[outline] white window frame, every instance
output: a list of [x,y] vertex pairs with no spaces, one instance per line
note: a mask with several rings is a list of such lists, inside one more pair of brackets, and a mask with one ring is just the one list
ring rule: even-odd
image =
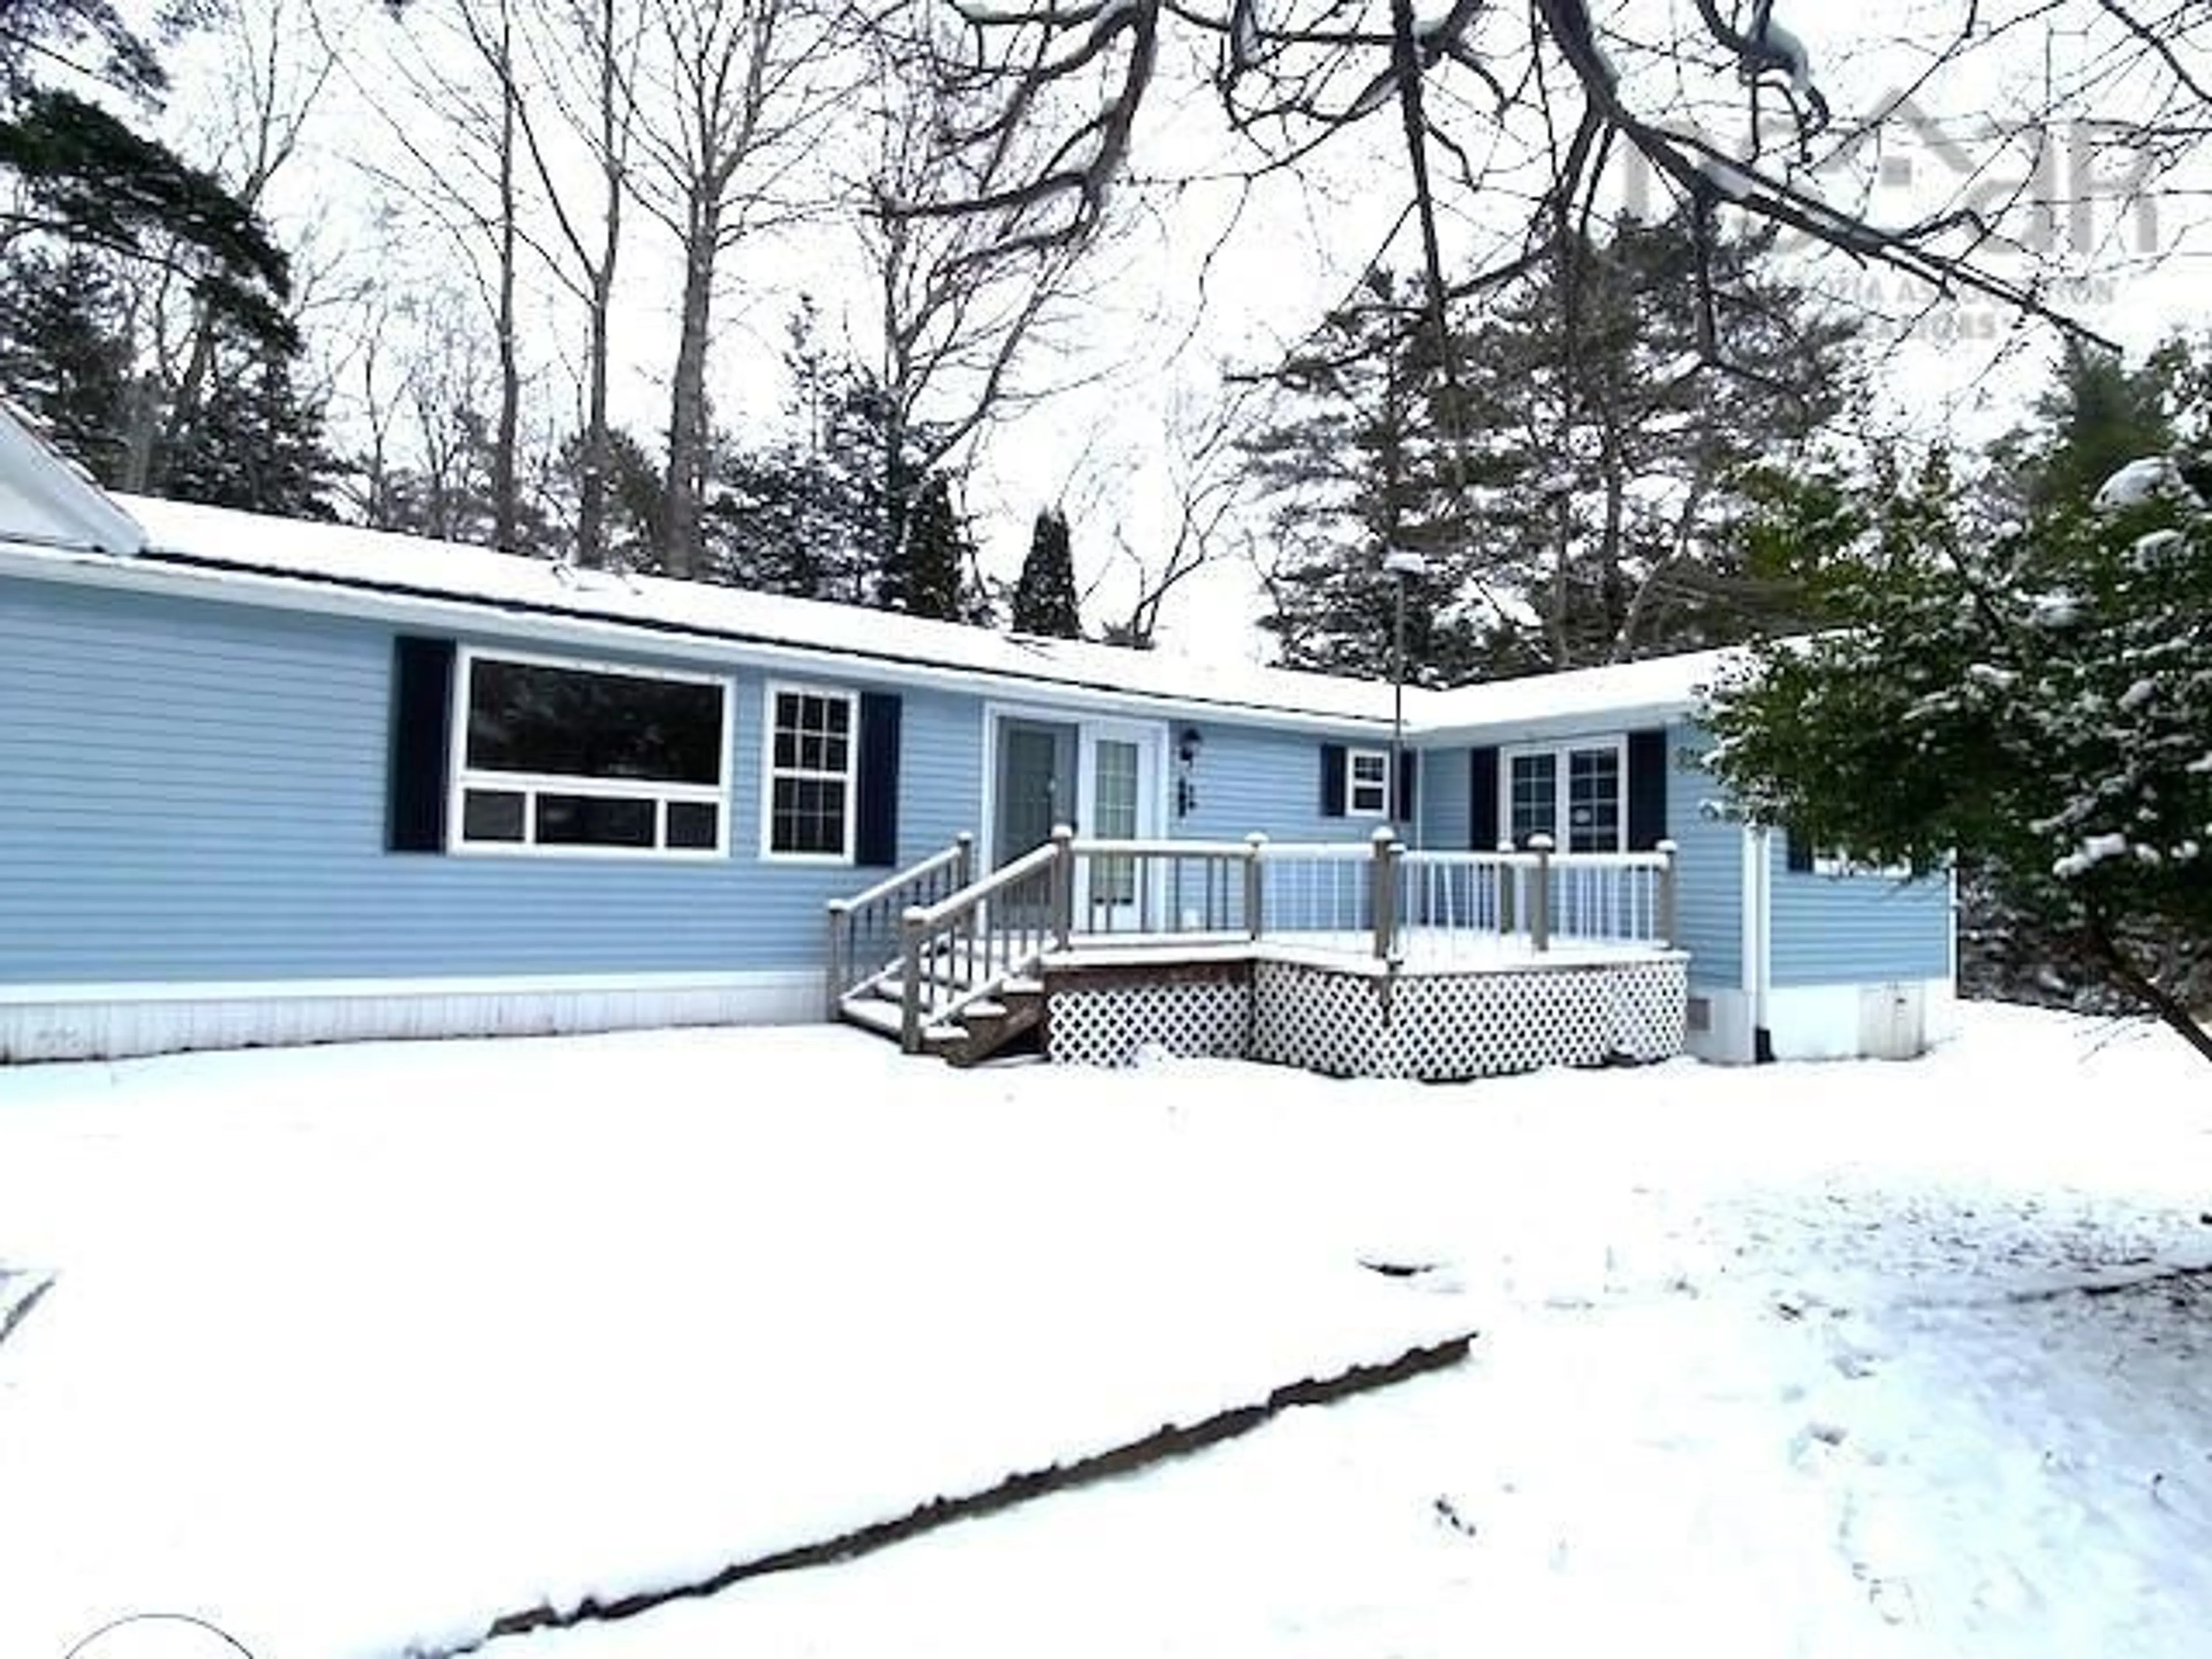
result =
[[[1390,750],[1379,749],[1347,748],[1345,756],[1344,795],[1345,814],[1347,817],[1387,819],[1395,816],[1392,811],[1394,787]],[[1359,764],[1363,760],[1378,763],[1381,774],[1380,781],[1359,779]],[[1379,788],[1380,799],[1372,807],[1360,805],[1360,791]]]
[[[856,856],[857,808],[860,781],[860,697],[857,691],[847,686],[787,680],[769,680],[763,687],[760,767],[759,856],[765,862],[851,867]],[[776,699],[780,694],[843,702],[848,707],[847,768],[842,774],[795,768],[777,768],[775,760]],[[834,854],[781,851],[773,848],[775,784],[779,777],[808,780],[842,779],[845,785],[842,851]]]
[[1516,758],[1547,755],[1553,760],[1553,822],[1550,832],[1555,850],[1563,853],[1570,848],[1571,757],[1574,753],[1610,751],[1614,755],[1619,788],[1614,846],[1598,851],[1616,853],[1626,850],[1628,839],[1629,777],[1626,733],[1612,738],[1571,738],[1501,747],[1499,757],[1498,810],[1501,836],[1510,836],[1513,827],[1513,763]]
[[[449,854],[483,856],[646,860],[705,862],[726,857],[730,848],[734,704],[732,682],[726,677],[599,659],[464,645],[456,651],[449,738],[447,848]],[[721,730],[716,782],[712,786],[633,779],[597,779],[581,775],[470,769],[466,759],[474,664],[479,661],[569,670],[601,675],[714,687],[719,692]],[[538,842],[536,805],[539,793],[654,800],[656,844],[650,848]],[[524,795],[522,841],[470,841],[465,836],[465,799],[470,789]],[[669,805],[673,803],[710,805],[716,808],[716,841],[711,848],[665,847]]]

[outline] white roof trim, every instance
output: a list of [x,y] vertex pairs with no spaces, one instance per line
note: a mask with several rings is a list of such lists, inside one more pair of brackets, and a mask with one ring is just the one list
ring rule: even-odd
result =
[[0,506],[15,497],[19,517],[27,509],[32,523],[27,526],[4,526],[7,533],[18,539],[126,556],[140,553],[148,543],[144,530],[76,465],[40,439],[10,406],[0,401]]

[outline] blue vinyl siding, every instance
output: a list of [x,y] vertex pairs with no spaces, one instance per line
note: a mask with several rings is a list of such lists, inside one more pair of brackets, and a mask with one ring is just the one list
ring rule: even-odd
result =
[[1691,953],[1690,975],[1692,984],[1712,988],[1736,988],[1743,981],[1743,831],[1740,823],[1720,814],[1718,784],[1693,759],[1710,742],[1699,727],[1677,722],[1666,728],[1669,757],[1667,811],[1668,836],[1677,843],[1677,941]]
[[1468,748],[1464,744],[1421,751],[1416,775],[1418,847],[1436,850],[1463,850],[1469,848],[1470,814]]
[[[734,682],[727,860],[392,854],[385,851],[393,631],[368,623],[59,585],[0,586],[0,985],[634,973],[812,968],[821,960],[823,901],[872,882],[880,872],[759,859],[764,683],[758,668],[654,652],[635,661],[726,675]],[[1950,918],[1946,885],[1789,874],[1775,847],[1773,981],[1779,986],[1939,976],[1948,970]],[[1234,840],[1257,828],[1279,842],[1367,840],[1382,819],[1322,815],[1319,770],[1326,734],[1200,719],[1194,811],[1167,822],[1179,837]],[[778,673],[774,678],[902,695],[900,863],[910,863],[981,823],[985,698],[968,692],[914,690],[878,678]],[[1681,757],[1701,740],[1692,726],[1669,728],[1668,831],[1680,846],[1680,933],[1700,985],[1741,983],[1741,835],[1709,809],[1717,787]],[[1464,848],[1468,832],[1466,745],[1425,750],[1419,780],[1420,841],[1431,848]],[[1495,742],[1614,734],[1602,725],[1552,723],[1495,733]],[[471,636],[465,644],[560,656],[521,637]],[[1352,726],[1333,738],[1350,747],[1388,748],[1388,738]]]
[[1316,734],[1276,732],[1244,726],[1215,725],[1201,727],[1205,741],[1192,776],[1198,802],[1192,814],[1171,821],[1175,836],[1186,839],[1237,840],[1254,830],[1262,831],[1274,841],[1297,842],[1367,839],[1386,820],[1371,817],[1323,817],[1321,809],[1320,779],[1322,746],[1331,741],[1350,747],[1388,748],[1389,738],[1358,734],[1332,738]]
[[1940,873],[1906,883],[1873,874],[1836,876],[1786,870],[1784,836],[1769,836],[1771,884],[1771,982],[1778,987],[1937,979],[1950,974],[1950,939],[1954,925],[1949,884]]
[[[1696,727],[1680,721],[1666,728],[1669,759],[1665,831],[1677,844],[1677,944],[1691,953],[1691,979],[1698,985],[1734,986],[1741,982],[1741,830],[1711,811],[1717,787],[1693,760],[1705,741]],[[1421,764],[1425,791],[1424,831],[1431,848],[1466,848],[1469,831],[1468,744],[1425,753]],[[1486,734],[1486,739],[1504,748],[1527,743],[1601,742],[1620,738],[1627,727],[1548,720]]]
[[[758,861],[763,675],[734,673],[731,859],[710,861],[392,854],[384,851],[392,632],[372,624],[73,588],[10,584],[0,597],[0,984],[686,971],[811,966],[819,962],[823,900],[875,878],[850,868]],[[971,824],[980,794],[980,702],[966,696],[904,692],[901,858],[909,861]],[[728,672],[712,663],[654,659],[665,665]]]

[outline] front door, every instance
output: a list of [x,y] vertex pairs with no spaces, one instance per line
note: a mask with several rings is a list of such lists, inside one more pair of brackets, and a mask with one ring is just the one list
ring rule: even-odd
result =
[[[1163,731],[1145,723],[1109,720],[1060,721],[1004,714],[995,720],[991,861],[998,868],[1047,841],[1054,824],[1066,823],[1085,838],[1138,841],[1160,836]],[[1126,931],[1148,925],[1158,905],[1157,885],[1138,862],[1126,858],[1094,858],[1079,866],[1075,922],[1080,931]]]
[[994,868],[1006,865],[1048,841],[1056,823],[1079,824],[1077,770],[1081,729],[1075,724],[1007,717],[999,722],[997,738],[996,806],[993,853]]

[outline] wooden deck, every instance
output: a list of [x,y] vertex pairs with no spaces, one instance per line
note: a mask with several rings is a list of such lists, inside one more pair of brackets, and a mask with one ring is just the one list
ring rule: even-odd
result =
[[[1367,845],[1271,848],[1259,837],[1232,844],[1082,842],[1065,835],[999,872],[970,880],[964,844],[831,910],[831,1002],[837,1016],[957,1062],[983,1059],[1020,1040],[1061,1063],[1123,1066],[1151,1053],[1258,1060],[1337,1075],[1457,1080],[1553,1066],[1646,1062],[1680,1054],[1686,1035],[1687,956],[1671,945],[1674,905],[1672,854],[1554,856],[1546,848],[1485,854],[1407,854],[1385,836]],[[901,880],[934,901],[900,905]]]
[[1540,955],[1523,950],[1410,951],[1395,963],[1334,947],[1316,938],[1206,945],[1085,945],[1048,956],[1042,965],[1043,1052],[1056,1062],[1125,1066],[1149,1054],[1244,1059],[1297,1066],[1330,1075],[1452,1081],[1555,1066],[1655,1062],[1681,1052],[1686,1006],[1686,955],[1673,950],[1599,942]]

